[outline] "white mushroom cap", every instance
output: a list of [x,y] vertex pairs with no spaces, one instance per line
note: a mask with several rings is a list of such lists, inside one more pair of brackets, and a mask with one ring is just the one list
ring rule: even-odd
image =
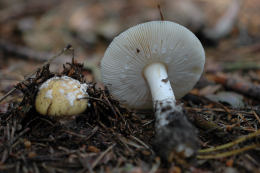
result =
[[88,96],[87,91],[86,93],[87,88],[87,84],[82,84],[77,80],[74,79],[67,76],[64,76],[60,77],[54,77],[49,79],[43,83],[40,87],[36,97],[35,103],[35,107],[38,112],[43,115],[47,115],[57,117],[66,117],[78,114],[84,112],[87,107],[88,101],[85,99],[80,99]]
[[143,73],[145,67],[153,63],[161,63],[165,65],[167,70],[168,76],[176,98],[180,98],[191,90],[199,79],[203,71],[205,60],[205,55],[203,47],[197,37],[190,31],[186,28],[173,22],[167,21],[152,21],[135,26],[130,28],[115,38],[109,46],[101,62],[101,70],[104,84],[107,86],[113,96],[120,101],[133,108],[151,108],[153,107],[151,94]]

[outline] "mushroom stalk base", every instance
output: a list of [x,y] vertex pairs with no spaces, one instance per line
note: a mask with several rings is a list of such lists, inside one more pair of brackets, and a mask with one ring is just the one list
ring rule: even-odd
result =
[[174,155],[179,154],[183,157],[190,157],[194,155],[199,148],[198,140],[197,135],[197,130],[188,120],[186,116],[183,112],[180,106],[175,106],[175,101],[169,100],[165,100],[161,101],[158,101],[155,106],[156,111],[155,113],[156,121],[155,125],[156,131],[155,137],[153,143],[155,149],[160,156],[167,161],[171,162],[173,158],[170,158]]

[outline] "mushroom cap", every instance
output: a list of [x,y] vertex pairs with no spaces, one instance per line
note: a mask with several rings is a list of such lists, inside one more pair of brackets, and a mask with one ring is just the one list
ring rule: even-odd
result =
[[205,52],[198,38],[188,29],[178,24],[168,21],[152,21],[146,23],[140,24],[130,28],[122,33],[113,40],[107,49],[101,62],[101,69],[103,81],[108,88],[110,92],[115,98],[124,103],[131,108],[142,109],[152,108],[152,97],[147,83],[144,77],[143,72],[146,66],[155,62],[163,63],[166,67],[169,79],[176,98],[180,98],[191,90],[202,74],[205,62]]
[[84,112],[87,107],[88,103],[89,102],[85,99],[79,99],[88,96],[87,91],[86,93],[87,86],[86,84],[82,84],[77,80],[71,78],[67,76],[64,76],[60,77],[54,77],[49,79],[43,83],[40,87],[36,97],[35,104],[36,111],[43,115],[47,115],[55,117],[67,117],[78,114]]

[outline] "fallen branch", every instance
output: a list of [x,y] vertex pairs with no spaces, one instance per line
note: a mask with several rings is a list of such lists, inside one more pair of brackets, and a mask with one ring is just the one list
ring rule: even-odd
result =
[[247,82],[238,81],[238,80],[227,76],[223,74],[219,75],[217,75],[213,77],[213,80],[217,83],[221,84],[228,89],[232,90],[237,92],[248,96],[255,99],[260,100],[260,86],[255,85],[251,83]]

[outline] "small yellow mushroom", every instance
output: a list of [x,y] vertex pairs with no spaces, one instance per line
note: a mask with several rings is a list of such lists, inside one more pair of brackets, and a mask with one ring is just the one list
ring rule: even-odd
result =
[[86,110],[88,103],[87,99],[80,99],[88,96],[87,91],[86,93],[87,88],[87,84],[82,84],[77,80],[71,78],[67,76],[63,76],[61,77],[54,77],[49,79],[41,85],[37,94],[35,102],[35,107],[38,112],[43,115],[47,115],[59,118],[63,117],[67,117],[82,113]]

